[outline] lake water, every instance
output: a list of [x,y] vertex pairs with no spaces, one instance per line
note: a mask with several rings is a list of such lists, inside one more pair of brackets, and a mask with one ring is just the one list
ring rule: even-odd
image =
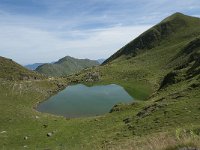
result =
[[133,99],[124,89],[124,88],[118,85],[113,84],[101,86],[96,86],[88,87],[84,85],[80,84],[77,85],[69,86],[62,91],[51,97],[47,100],[39,104],[37,108],[38,111],[43,112],[59,115],[66,116],[64,117],[71,118],[79,117],[94,116],[104,114],[110,111],[112,107],[116,104],[121,103],[129,103],[133,101]]

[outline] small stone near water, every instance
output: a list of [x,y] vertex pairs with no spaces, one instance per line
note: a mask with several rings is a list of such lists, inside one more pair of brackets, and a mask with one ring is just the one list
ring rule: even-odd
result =
[[27,140],[29,138],[26,136],[25,135],[24,140]]
[[8,132],[6,131],[2,131],[1,134]]
[[99,121],[99,119],[95,119],[95,121]]
[[47,136],[50,137],[52,136],[52,133],[47,133]]

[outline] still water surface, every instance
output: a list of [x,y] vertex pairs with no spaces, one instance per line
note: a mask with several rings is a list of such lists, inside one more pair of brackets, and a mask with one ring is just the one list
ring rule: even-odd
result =
[[110,111],[112,107],[116,104],[121,103],[129,103],[133,101],[133,99],[124,89],[124,88],[118,85],[114,84],[100,86],[96,86],[88,87],[82,84],[78,84],[78,85],[69,86],[62,91],[51,97],[47,100],[39,104],[37,108],[38,111],[43,112],[59,115],[66,116],[64,117],[71,118],[79,117],[94,116],[104,114]]

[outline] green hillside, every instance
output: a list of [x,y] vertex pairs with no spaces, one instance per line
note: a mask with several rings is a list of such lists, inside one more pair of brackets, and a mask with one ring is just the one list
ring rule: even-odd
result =
[[[133,112],[127,115],[125,123],[133,135],[138,136],[142,136],[145,134],[166,132],[174,127],[174,132],[178,129],[190,128],[188,130],[194,130],[199,134],[200,99],[200,42],[200,19],[198,18],[187,16],[180,13],[176,13],[162,21],[123,47],[104,62],[102,66],[82,72],[75,81],[79,80],[89,85],[100,84],[117,83],[123,86],[134,98],[147,101],[142,102],[143,105],[138,112],[134,112],[135,105],[131,106]],[[100,81],[91,83],[86,82],[88,72],[98,72],[100,75]],[[125,110],[119,106],[112,110],[114,111]],[[124,141],[125,145],[130,146],[128,142]],[[189,140],[189,144],[194,143]]]
[[37,72],[48,76],[60,76],[69,75],[77,72],[83,69],[90,67],[99,65],[100,64],[96,61],[87,59],[78,59],[68,56],[67,56],[52,64],[45,64],[38,67],[36,69]]
[[175,13],[162,21],[158,24],[148,30],[132,41],[123,47],[104,62],[104,64],[105,64],[123,56],[128,58],[137,56],[139,54],[144,52],[144,51],[152,49],[156,47],[161,47],[168,42],[169,45],[172,45],[174,43],[179,43],[183,40],[190,39],[199,35],[199,32],[198,27],[200,24],[199,18],[192,17],[179,13]]
[[0,56],[0,79],[7,80],[24,80],[39,79],[43,79],[45,78],[41,75],[35,72],[31,71],[30,71],[27,69],[26,69],[20,65],[10,59],[5,58]]
[[[1,112],[0,119],[0,149],[42,149],[53,149],[57,150],[64,149],[86,149],[109,149],[124,150],[128,149],[139,150],[190,150],[200,148],[200,62],[200,19],[176,13],[161,22],[142,34],[137,38],[126,45],[105,61],[103,65],[85,69],[80,72],[65,78],[50,79],[26,81],[15,81],[3,80],[7,77],[0,81],[0,108]],[[115,83],[123,86],[135,99],[134,103],[128,105],[120,104],[114,106],[110,113],[100,116],[85,118],[68,119],[63,117],[38,112],[33,108],[40,102],[64,88],[66,85],[80,82],[90,86],[97,85]],[[47,136],[48,133],[52,133],[52,136]],[[14,76],[14,71],[10,76]],[[99,75],[97,79],[95,75]]]

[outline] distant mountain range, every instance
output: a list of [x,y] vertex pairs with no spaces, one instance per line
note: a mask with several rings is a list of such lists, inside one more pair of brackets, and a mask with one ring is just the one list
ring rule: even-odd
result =
[[44,64],[46,63],[33,63],[35,64],[30,64],[23,66],[30,70],[34,70],[39,66]]
[[39,66],[35,69],[36,72],[49,76],[63,76],[72,74],[81,70],[89,67],[101,65],[100,64],[99,62],[95,60],[83,59],[79,59],[68,56],[65,57],[52,64],[50,63],[46,63]]
[[98,59],[97,61],[101,64],[107,59]]
[[[23,66],[30,70],[34,70],[38,67],[46,63],[33,63],[35,64],[30,64]],[[101,64],[107,59],[97,59],[96,61],[100,64]],[[56,62],[51,62],[54,63]]]

